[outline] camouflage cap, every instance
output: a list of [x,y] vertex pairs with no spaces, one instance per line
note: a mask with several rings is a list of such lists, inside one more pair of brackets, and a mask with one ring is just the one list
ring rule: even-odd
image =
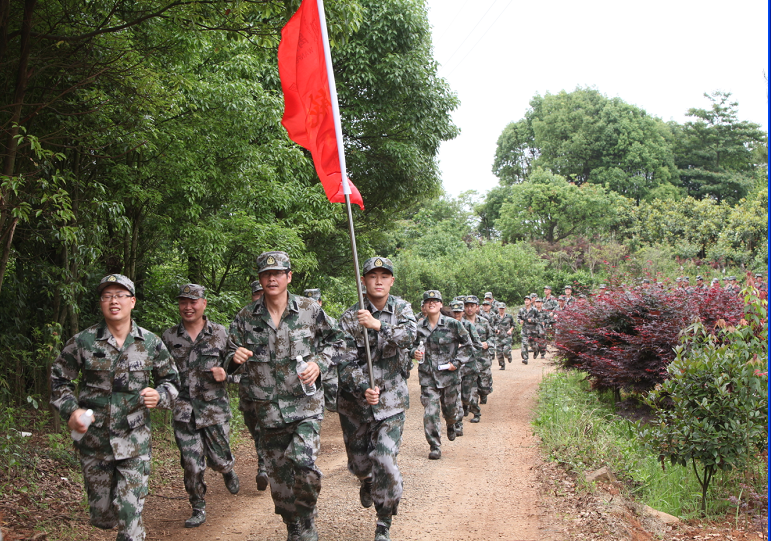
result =
[[436,300],[443,301],[441,293],[437,290],[428,290],[423,293],[423,303],[424,303],[429,300]]
[[533,298],[534,302],[538,303],[539,302],[543,302],[543,301],[540,297],[536,297],[534,300]]
[[689,277],[687,276],[685,276],[682,278],[683,282],[689,282]]
[[703,281],[703,277],[701,275],[697,275],[696,278],[697,281]]
[[473,295],[468,295],[467,297],[466,295],[465,303],[472,304],[479,304],[479,300],[477,296]]
[[572,285],[568,284],[569,285],[565,285],[563,289],[570,289],[572,292]]
[[551,286],[547,285],[546,284],[543,288],[544,290],[548,290],[550,291],[552,290]]
[[730,281],[736,281],[736,277],[734,276],[729,276],[727,279]]
[[482,305],[491,305],[491,302],[489,300],[485,299],[482,303]]
[[305,289],[303,293],[304,296],[308,297],[317,301],[321,301],[321,294],[320,289],[316,288],[312,288],[314,289]]
[[385,270],[389,272],[393,275],[394,273],[393,264],[391,260],[387,258],[383,257],[376,256],[366,260],[362,268],[362,275],[366,275],[368,273],[373,270],[380,269]]
[[493,297],[493,296],[492,292],[485,292],[484,297],[486,299],[492,299]]
[[720,279],[716,277],[714,278],[712,278],[711,282],[714,283],[720,282],[719,281]]
[[563,295],[561,295],[558,297],[558,301],[566,301],[566,297]]
[[186,284],[180,287],[180,291],[176,298],[200,299],[205,298],[205,287],[197,284]]
[[682,280],[682,278],[681,277],[677,277],[676,280],[676,282],[681,282]]
[[606,285],[604,284],[600,284],[599,287],[599,289],[606,289]]
[[498,304],[498,308],[500,309],[504,309],[506,308],[506,304],[503,302],[499,302]]
[[525,294],[523,298],[525,300],[531,300],[531,296],[527,294]]
[[645,279],[642,280],[642,283],[649,283],[651,282],[650,279],[645,278]]
[[533,299],[537,298],[538,297],[537,293],[534,292],[530,294],[530,298]]
[[111,274],[102,278],[97,288],[97,293],[101,293],[105,288],[111,285],[118,285],[122,286],[129,291],[132,296],[135,295],[135,287],[133,281],[121,274]]
[[757,278],[762,278],[763,276],[763,274],[761,273],[755,273],[754,277]]
[[270,270],[291,270],[291,264],[290,259],[287,253],[282,251],[270,251],[261,253],[258,257],[256,261],[259,273]]
[[252,282],[251,282],[250,286],[251,290],[251,293],[255,293],[263,290],[263,288],[259,281],[260,280],[256,280]]
[[464,311],[464,307],[462,302],[460,301],[452,301],[450,304],[451,310],[454,312],[462,312]]

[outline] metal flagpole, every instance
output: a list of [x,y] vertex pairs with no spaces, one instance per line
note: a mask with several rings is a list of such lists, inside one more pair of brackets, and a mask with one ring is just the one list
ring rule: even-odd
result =
[[[351,192],[347,177],[341,124],[338,101],[334,76],[324,9],[323,0],[317,0],[317,4],[325,56],[330,99],[332,106],[339,161],[348,220],[349,234],[354,264],[359,305],[360,309],[364,309],[364,300],[361,282],[358,258],[350,199]],[[375,386],[370,348],[367,329],[362,326],[368,367],[370,388],[374,390]]]

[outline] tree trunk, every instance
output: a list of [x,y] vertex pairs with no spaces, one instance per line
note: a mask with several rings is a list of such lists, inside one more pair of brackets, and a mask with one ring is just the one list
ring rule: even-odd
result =
[[[12,105],[6,145],[7,152],[5,156],[2,173],[6,177],[12,177],[14,173],[18,142],[16,137],[19,133],[19,124],[29,76],[28,71],[28,64],[30,52],[30,36],[32,25],[32,17],[37,0],[25,0],[24,11],[21,32],[19,63],[14,94],[14,100]],[[0,257],[0,292],[2,291],[2,287],[18,218],[13,218],[8,228],[4,232],[0,227],[0,235],[6,236]],[[4,15],[3,40],[7,31],[8,12],[9,8],[6,0],[1,5],[0,15]],[[4,207],[7,203],[5,194],[0,191],[0,207]],[[3,211],[4,216],[3,223],[7,218],[7,211]]]

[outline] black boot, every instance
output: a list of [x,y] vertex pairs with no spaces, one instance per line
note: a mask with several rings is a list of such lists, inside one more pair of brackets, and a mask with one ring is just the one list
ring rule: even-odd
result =
[[293,520],[286,523],[288,535],[287,536],[287,541],[300,541],[303,530],[303,523],[298,520]]
[[191,518],[187,519],[184,524],[185,528],[194,528],[199,526],[204,523],[206,519],[205,508],[194,508],[192,514]]
[[239,492],[240,486],[239,478],[234,470],[223,474],[223,479],[226,487],[231,494],[236,494]]
[[389,533],[391,522],[391,517],[379,517],[377,521],[375,536],[374,541],[390,541],[390,533]]
[[360,502],[363,508],[368,508],[373,505],[373,501],[371,493],[372,485],[372,477],[360,480]]

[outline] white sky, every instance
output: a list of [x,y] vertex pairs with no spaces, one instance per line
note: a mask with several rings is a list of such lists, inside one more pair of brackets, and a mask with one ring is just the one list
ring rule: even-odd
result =
[[606,96],[620,98],[664,120],[687,121],[686,112],[691,107],[710,108],[704,92],[727,91],[738,104],[739,118],[768,127],[768,95],[764,73],[768,72],[768,3],[762,0],[735,0],[731,2],[708,0],[649,0],[645,2],[627,2],[620,0],[534,0],[427,0],[429,21],[432,27],[435,58],[440,65],[439,75],[445,78],[462,103],[452,116],[461,133],[456,139],[441,144],[439,159],[445,189],[452,197],[471,189],[484,193],[499,183],[491,171],[498,138],[507,123],[523,118],[533,95],[574,90],[578,85],[595,87]]

